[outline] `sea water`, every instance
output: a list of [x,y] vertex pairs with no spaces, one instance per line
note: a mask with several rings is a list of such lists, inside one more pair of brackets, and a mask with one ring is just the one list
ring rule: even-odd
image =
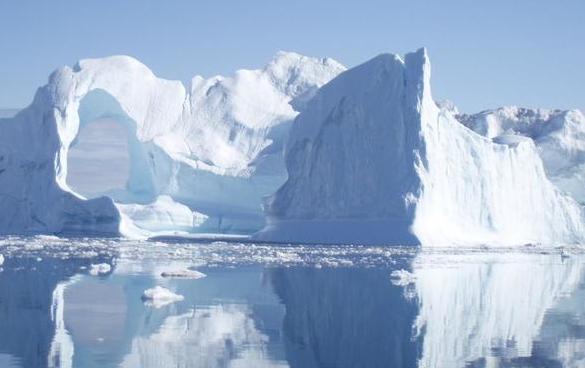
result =
[[[470,367],[576,367],[585,366],[585,255],[578,248],[444,249],[421,249],[410,247],[382,247],[248,244],[235,242],[139,242],[110,239],[66,239],[44,236],[0,238],[0,252],[4,257],[0,279],[0,367]],[[145,298],[146,289],[163,289],[181,298]]]

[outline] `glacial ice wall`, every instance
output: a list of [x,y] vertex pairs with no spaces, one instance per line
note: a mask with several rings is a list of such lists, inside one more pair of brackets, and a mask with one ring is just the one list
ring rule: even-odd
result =
[[0,233],[57,233],[61,232],[76,233],[112,234],[118,232],[119,215],[112,200],[106,197],[86,200],[62,188],[64,182],[59,178],[63,169],[63,161],[60,156],[62,143],[58,131],[57,121],[61,115],[60,109],[46,109],[51,97],[48,88],[38,90],[32,106],[17,114],[14,118],[0,120],[0,206],[2,213],[0,220]]
[[[83,60],[73,67],[63,67],[52,74],[47,85],[39,89],[32,104],[13,118],[0,120],[0,202],[4,215],[0,222],[0,233],[54,233],[89,232],[135,236],[147,236],[161,229],[161,224],[144,219],[182,219],[178,227],[162,225],[167,230],[185,230],[186,218],[193,218],[191,231],[253,231],[263,226],[261,198],[273,192],[287,178],[280,155],[292,120],[317,88],[345,69],[334,60],[309,58],[297,54],[281,52],[265,68],[258,70],[240,70],[232,77],[194,78],[189,91],[181,83],[157,78],[147,67],[131,57],[119,56],[100,59]],[[87,201],[67,185],[67,160],[68,152],[83,125],[101,117],[117,120],[127,130],[130,162],[129,178],[125,190]],[[138,222],[131,217],[140,214]]]
[[266,203],[269,225],[257,235],[260,239],[325,243],[351,243],[422,244],[428,246],[467,244],[517,245],[528,243],[578,243],[584,240],[582,208],[570,197],[562,194],[548,179],[534,143],[528,139],[516,139],[494,142],[479,135],[459,123],[449,111],[439,109],[433,100],[430,87],[430,64],[425,50],[421,49],[402,58],[394,55],[381,55],[342,74],[320,89],[308,106],[297,118],[291,131],[285,159],[289,176],[288,180]]
[[492,110],[488,110],[475,114],[457,114],[456,118],[469,128],[482,135],[495,141],[517,138],[518,136],[530,138],[534,142],[543,161],[546,173],[550,180],[560,189],[572,197],[581,204],[585,204],[585,117],[580,110],[562,110],[530,109],[511,106]]

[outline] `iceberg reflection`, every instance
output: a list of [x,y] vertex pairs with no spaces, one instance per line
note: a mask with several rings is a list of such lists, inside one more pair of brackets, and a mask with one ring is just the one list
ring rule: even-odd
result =
[[62,344],[67,338],[62,327],[62,292],[65,284],[69,282],[70,278],[78,272],[80,267],[89,265],[90,260],[73,258],[65,260],[60,259],[10,258],[6,260],[0,273],[0,367],[45,367],[50,366],[67,367],[66,363],[59,360],[60,356],[68,355],[65,350],[66,345]]
[[[387,262],[369,265],[363,263],[364,257],[349,259],[318,259],[312,264],[279,265],[249,264],[210,265],[194,258],[166,259],[153,258],[69,259],[8,256],[0,274],[0,367],[271,367],[316,368],[327,367],[585,367],[585,255],[517,250],[500,253],[478,250],[448,254],[438,250],[416,252],[406,249],[392,254]],[[141,299],[144,291],[158,286],[184,297],[158,308],[151,307]],[[377,249],[362,248],[363,253],[371,260],[381,257]],[[107,272],[95,273],[90,265],[107,262]],[[199,278],[168,277],[185,274],[207,275]]]
[[[554,367],[562,365],[543,350],[543,337],[559,327],[554,324],[544,324],[546,320],[555,315],[554,309],[558,308],[580,285],[583,273],[583,259],[575,257],[565,259],[559,255],[541,254],[468,254],[462,255],[426,254],[422,253],[415,260],[413,265],[416,293],[419,300],[419,314],[415,324],[418,335],[422,337],[422,353],[419,363],[419,367],[512,366],[537,366]],[[582,305],[579,311],[585,311]]]
[[272,275],[273,286],[287,309],[283,324],[287,360],[291,367],[307,368],[316,367],[416,367],[417,346],[412,337],[412,326],[417,314],[416,305],[403,297],[401,289],[390,282],[390,271],[386,269],[341,268],[335,269],[288,268],[275,270]]
[[268,341],[268,337],[257,329],[248,309],[244,306],[238,305],[219,305],[201,309],[191,310],[183,314],[167,317],[156,332],[147,336],[139,336],[133,340],[131,350],[120,366],[129,368],[140,367],[146,368],[167,367],[287,367],[284,362],[273,361],[267,357],[266,345]]

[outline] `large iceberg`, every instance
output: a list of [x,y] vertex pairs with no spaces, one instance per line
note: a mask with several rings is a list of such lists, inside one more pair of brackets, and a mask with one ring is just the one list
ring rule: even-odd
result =
[[[194,78],[187,89],[181,82],[160,79],[138,60],[123,56],[79,61],[73,68],[63,67],[52,74],[47,85],[39,89],[32,104],[12,117],[0,119],[0,233],[74,233],[144,237],[155,235],[180,235],[192,232],[250,234],[260,230],[255,239],[286,242],[414,244],[432,245],[487,244],[500,245],[578,243],[585,241],[583,205],[585,198],[585,120],[579,111],[537,111],[507,108],[470,115],[459,114],[453,104],[433,102],[430,85],[430,65],[425,49],[403,56],[384,54],[348,71],[336,61],[281,52],[261,70],[240,70],[231,77]],[[120,126],[110,134],[125,134],[129,170],[125,187],[87,195],[70,184],[68,166],[73,147],[80,143],[80,132],[98,120],[114,121]]]
[[[240,70],[232,77],[194,78],[188,91],[181,82],[159,79],[145,66],[131,57],[119,56],[81,61],[72,68],[63,67],[52,74],[47,85],[39,89],[32,104],[12,118],[0,120],[0,206],[4,214],[0,220],[0,233],[88,233],[136,236],[147,236],[162,230],[176,230],[230,232],[251,232],[263,227],[262,197],[271,193],[285,181],[286,173],[281,157],[284,143],[293,119],[319,87],[346,69],[334,60],[310,58],[292,53],[280,52],[265,68],[258,70]],[[103,196],[89,199],[71,189],[67,181],[68,152],[75,145],[80,130],[93,121],[104,118],[116,120],[127,132],[130,167],[126,189],[107,193]]]
[[258,234],[259,239],[327,243],[349,243],[421,244],[428,246],[470,244],[516,245],[530,243],[578,243],[584,240],[583,216],[581,206],[571,197],[562,193],[549,180],[535,144],[531,139],[519,135],[492,140],[478,134],[461,124],[447,108],[440,109],[432,98],[430,83],[430,64],[425,49],[404,56],[384,54],[343,73],[321,88],[305,109],[296,119],[291,131],[285,159],[289,176],[287,181],[266,203],[268,226]]

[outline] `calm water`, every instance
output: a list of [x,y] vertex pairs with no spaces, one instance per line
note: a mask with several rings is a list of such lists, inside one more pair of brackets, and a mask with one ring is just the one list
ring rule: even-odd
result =
[[[585,367],[585,255],[572,249],[543,251],[528,249],[499,251],[479,250],[448,250],[420,251],[411,248],[274,246],[219,243],[202,244],[76,240],[41,237],[0,239],[0,253],[6,257],[0,273],[0,367],[380,367]],[[159,285],[183,296],[183,300],[163,305],[144,302],[141,297],[145,290]],[[163,278],[160,273],[194,268],[207,276],[199,279]],[[104,263],[112,267],[98,274],[90,265]]]

